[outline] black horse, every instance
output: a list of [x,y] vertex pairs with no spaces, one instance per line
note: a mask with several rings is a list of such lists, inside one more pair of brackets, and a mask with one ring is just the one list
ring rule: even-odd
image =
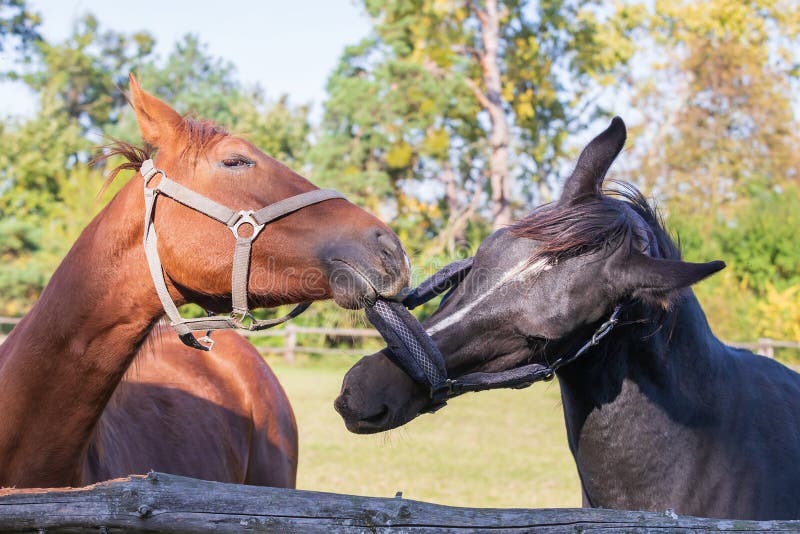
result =
[[[424,326],[444,356],[451,378],[475,371],[498,372],[534,362],[548,363],[576,352],[619,305],[619,324],[600,343],[558,371],[569,443],[581,480],[584,506],[644,510],[672,509],[683,514],[713,517],[763,519],[800,518],[800,375],[767,358],[723,345],[712,333],[701,308],[689,286],[725,267],[722,262],[697,264],[680,261],[680,252],[663,228],[657,215],[635,189],[627,186],[613,195],[600,192],[605,174],[625,143],[625,124],[618,118],[585,148],[558,202],[540,207],[511,228],[499,230],[483,242],[475,257],[472,270]],[[336,406],[351,431],[361,433],[379,432],[405,424],[430,406],[429,393],[381,353],[362,358],[347,374]]]

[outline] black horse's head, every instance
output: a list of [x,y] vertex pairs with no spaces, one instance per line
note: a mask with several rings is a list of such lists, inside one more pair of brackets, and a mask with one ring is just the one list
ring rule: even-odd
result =
[[[605,175],[626,141],[624,121],[615,117],[610,126],[585,148],[558,201],[538,208],[514,226],[496,231],[481,244],[468,275],[424,325],[443,355],[451,378],[477,371],[498,372],[535,362],[548,363],[581,345],[618,303],[636,300],[666,310],[679,291],[725,267],[721,261],[700,264],[681,262],[679,252],[659,223],[657,215],[635,189],[628,187],[614,195],[604,194],[601,189]],[[392,362],[382,351],[362,359],[348,372],[335,405],[350,431],[361,433],[379,432],[405,424],[430,405],[429,393]]]

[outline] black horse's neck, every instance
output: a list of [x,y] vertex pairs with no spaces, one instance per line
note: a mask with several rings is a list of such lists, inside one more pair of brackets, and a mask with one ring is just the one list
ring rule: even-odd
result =
[[[699,447],[698,434],[715,425],[718,383],[726,380],[725,356],[727,348],[714,337],[697,300],[688,289],[673,310],[658,323],[637,321],[653,314],[645,306],[636,304],[626,311],[620,324],[606,340],[579,360],[558,371],[569,443],[581,477],[586,505],[635,509],[660,508],[663,503],[657,501],[665,486],[682,484],[680,477],[673,477],[675,463],[685,460],[685,448]],[[691,470],[700,468],[691,461],[684,467]]]
[[662,317],[654,318],[654,312],[641,304],[632,304],[622,312],[619,323],[603,342],[580,359],[559,372],[560,380],[575,390],[576,398],[590,405],[592,409],[600,407],[616,398],[624,381],[629,380],[643,387],[649,385],[666,391],[670,396],[691,393],[702,394],[704,388],[694,388],[708,381],[720,368],[719,364],[727,349],[712,333],[703,311],[691,290],[686,291],[672,310]]

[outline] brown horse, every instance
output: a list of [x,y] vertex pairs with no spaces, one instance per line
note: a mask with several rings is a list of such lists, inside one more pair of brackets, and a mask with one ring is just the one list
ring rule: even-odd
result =
[[[143,247],[144,209],[142,176],[136,174],[84,230],[33,307],[0,348],[0,485],[23,487],[77,485],[130,470],[157,469],[232,481],[292,484],[297,439],[290,410],[272,375],[246,343],[231,335],[218,334],[219,354],[185,350],[173,341],[154,341],[152,357],[140,359],[120,392],[114,392],[164,310],[156,292]],[[331,298],[344,307],[357,308],[379,296],[393,295],[409,281],[407,257],[395,235],[379,220],[343,199],[331,199],[304,208],[274,221],[253,241],[247,291],[250,306],[268,306]],[[208,123],[184,119],[168,105],[142,90],[131,76],[131,100],[144,141],[158,148],[156,164],[173,180],[218,203],[240,209],[258,209],[317,187],[250,144]],[[230,309],[234,238],[226,226],[172,200],[159,198],[154,216],[159,254],[170,297],[178,304],[193,302],[218,313]],[[127,168],[136,168],[150,155],[119,147],[134,160]],[[276,457],[286,474],[271,478],[269,462]],[[163,340],[175,334],[163,332]]]

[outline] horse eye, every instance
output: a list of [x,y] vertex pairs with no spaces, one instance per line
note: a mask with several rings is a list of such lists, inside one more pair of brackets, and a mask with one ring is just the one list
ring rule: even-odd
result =
[[238,158],[228,158],[221,161],[225,167],[231,168],[251,165],[251,162],[242,158],[236,157]]

